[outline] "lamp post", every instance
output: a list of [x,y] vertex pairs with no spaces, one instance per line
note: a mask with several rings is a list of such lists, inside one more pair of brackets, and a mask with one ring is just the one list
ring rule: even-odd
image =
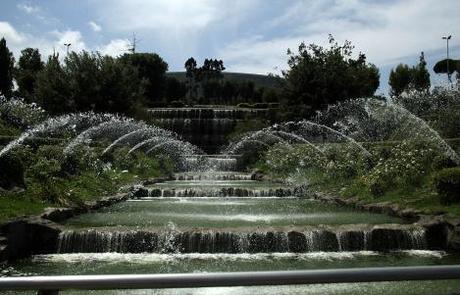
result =
[[449,70],[449,40],[450,40],[452,36],[450,35],[448,36],[443,36],[442,39],[445,40],[446,40],[446,45],[447,57],[446,62],[447,60],[447,72],[448,80],[450,84],[452,83],[451,79],[451,75]]
[[71,47],[71,43],[64,43],[64,47],[65,45],[67,49],[66,48],[66,53],[68,56],[69,50],[70,45]]

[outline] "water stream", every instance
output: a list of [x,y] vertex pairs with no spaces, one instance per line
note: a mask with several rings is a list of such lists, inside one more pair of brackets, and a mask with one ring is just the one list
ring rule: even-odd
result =
[[[387,215],[362,212],[317,201],[301,190],[278,183],[252,181],[249,175],[239,172],[187,172],[177,174],[175,180],[148,186],[149,196],[120,203],[93,213],[81,215],[64,222],[66,229],[60,235],[55,254],[39,255],[16,263],[13,267],[19,273],[38,275],[160,273],[241,271],[313,269],[359,267],[453,264],[460,263],[460,256],[440,251],[429,250],[424,229],[418,225]],[[106,291],[67,291],[62,294],[285,294],[448,294],[460,289],[460,281],[438,281],[434,282],[419,282],[335,284],[307,286],[293,286],[214,288],[158,290]]]

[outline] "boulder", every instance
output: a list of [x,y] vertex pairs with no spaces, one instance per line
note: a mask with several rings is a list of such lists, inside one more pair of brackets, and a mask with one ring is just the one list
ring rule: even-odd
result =
[[133,192],[133,197],[136,198],[145,198],[149,196],[149,192],[146,188],[142,187],[137,187]]
[[7,259],[11,261],[24,258],[36,254],[48,254],[56,252],[58,237],[61,231],[60,227],[56,224],[48,220],[37,217],[33,217],[31,218],[24,218],[15,220],[5,224],[1,228],[2,232],[7,239],[8,243],[7,248]]
[[304,234],[296,231],[290,231],[288,234],[288,247],[290,252],[294,252],[299,253],[305,252],[308,250],[307,246],[308,248],[307,240]]
[[56,222],[61,222],[72,217],[76,215],[75,208],[50,208],[50,207],[45,209],[45,211],[41,216],[41,218],[49,220]]

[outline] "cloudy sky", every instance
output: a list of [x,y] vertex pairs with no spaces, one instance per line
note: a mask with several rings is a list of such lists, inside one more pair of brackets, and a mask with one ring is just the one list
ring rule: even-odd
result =
[[[85,49],[115,56],[125,53],[134,32],[139,40],[137,52],[156,52],[166,60],[171,71],[182,70],[185,61],[190,55],[201,61],[208,56],[223,59],[228,72],[277,73],[286,67],[286,48],[296,48],[301,41],[326,45],[328,33],[333,34],[339,42],[348,39],[356,46],[356,50],[366,53],[368,60],[379,67],[382,75],[380,93],[388,92],[387,82],[390,69],[401,62],[412,64],[417,63],[420,52],[424,50],[430,69],[437,60],[445,57],[446,44],[440,37],[447,34],[453,34],[450,47],[453,58],[460,58],[460,1],[456,0],[258,0],[82,0],[78,1],[62,0],[24,1],[0,0],[0,37],[5,37],[10,48],[18,56],[20,50],[26,47],[39,48],[44,56],[53,52],[53,48],[64,56],[65,50],[64,43],[71,43],[71,50],[79,51]],[[438,83],[446,78],[432,73],[433,82]]]

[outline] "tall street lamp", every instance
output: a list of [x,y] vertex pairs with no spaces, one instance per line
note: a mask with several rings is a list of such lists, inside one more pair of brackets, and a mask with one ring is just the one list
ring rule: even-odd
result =
[[70,45],[71,47],[71,43],[64,43],[64,46],[68,47],[67,48],[66,52],[68,56],[69,50]]
[[451,75],[449,69],[449,40],[450,40],[452,36],[450,35],[448,36],[443,36],[442,39],[445,40],[446,40],[447,56],[447,71],[448,79],[449,83],[452,83],[451,79]]

